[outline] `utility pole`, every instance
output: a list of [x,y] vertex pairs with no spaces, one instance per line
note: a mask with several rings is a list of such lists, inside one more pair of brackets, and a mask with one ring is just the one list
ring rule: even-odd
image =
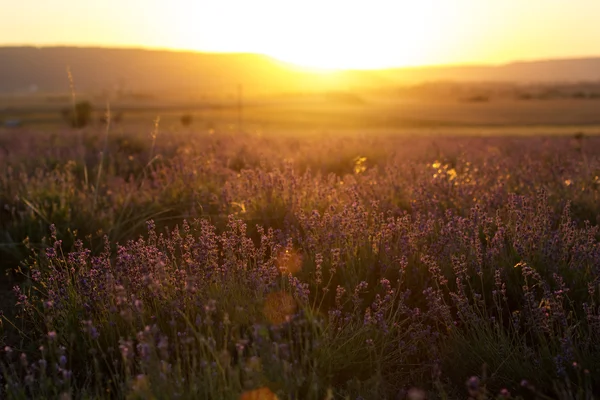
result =
[[238,84],[237,92],[238,96],[237,112],[237,116],[238,122],[237,120],[238,129],[239,133],[242,133],[243,129],[242,123],[243,101],[242,103],[243,88],[242,83]]

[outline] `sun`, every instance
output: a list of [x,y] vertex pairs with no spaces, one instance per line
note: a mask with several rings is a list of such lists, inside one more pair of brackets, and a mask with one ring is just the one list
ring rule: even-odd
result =
[[341,3],[324,1],[316,10],[304,9],[299,14],[299,20],[312,21],[303,29],[292,29],[280,40],[273,40],[269,42],[268,54],[282,60],[309,67],[333,69],[369,69],[426,64],[435,54],[438,47],[443,41],[443,23],[438,12],[433,12],[426,2],[399,1],[394,6],[378,9],[376,1],[367,8],[352,2]]
[[[291,2],[276,0],[257,0],[250,2],[235,2],[235,14],[230,3],[227,9],[227,1],[205,4],[200,8],[172,17],[176,22],[165,39],[172,43],[172,47],[209,51],[239,51],[265,54],[283,61],[306,67],[325,69],[373,69],[426,64],[438,59],[445,46],[448,24],[448,2],[436,0],[375,0],[367,1],[307,0],[300,2]],[[224,15],[219,19],[203,20],[199,17],[210,5],[210,15]]]

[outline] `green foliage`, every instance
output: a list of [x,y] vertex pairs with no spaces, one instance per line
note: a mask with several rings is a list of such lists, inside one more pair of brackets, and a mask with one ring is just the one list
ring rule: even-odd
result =
[[81,128],[86,126],[90,124],[92,120],[93,107],[91,103],[87,101],[80,101],[75,104],[74,109],[66,108],[61,111],[63,117],[72,127],[77,128]]
[[181,124],[185,127],[187,127],[191,125],[193,121],[193,116],[190,114],[183,114],[181,118]]

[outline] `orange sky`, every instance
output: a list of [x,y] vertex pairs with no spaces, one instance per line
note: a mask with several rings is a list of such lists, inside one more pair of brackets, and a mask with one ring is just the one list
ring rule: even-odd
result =
[[3,4],[0,28],[0,45],[90,45],[185,49],[208,51],[261,53],[306,66],[328,68],[375,68],[395,66],[473,63],[500,63],[518,60],[588,56],[600,56],[600,0],[370,0],[366,1],[310,0],[173,0],[160,2],[152,0],[20,0]]

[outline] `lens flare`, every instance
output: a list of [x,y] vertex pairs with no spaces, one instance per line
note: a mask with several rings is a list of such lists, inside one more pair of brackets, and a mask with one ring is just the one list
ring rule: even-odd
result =
[[277,266],[281,273],[284,274],[290,273],[295,274],[301,270],[302,266],[302,256],[297,252],[292,249],[285,249],[278,254],[277,261]]
[[290,317],[295,313],[297,306],[293,297],[289,294],[282,291],[270,293],[266,298],[263,313],[269,322],[275,325],[279,325],[289,321]]
[[274,393],[267,387],[263,387],[249,391],[244,392],[240,397],[240,400],[278,400],[278,396]]

